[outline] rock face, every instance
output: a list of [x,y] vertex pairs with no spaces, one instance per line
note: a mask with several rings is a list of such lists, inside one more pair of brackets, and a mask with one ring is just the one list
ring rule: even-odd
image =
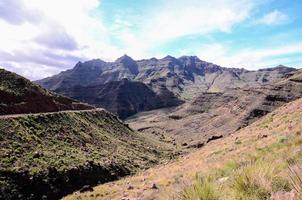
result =
[[52,92],[50,92],[22,77],[14,73],[12,73],[3,69],[0,69],[0,115],[30,113],[48,112],[52,112],[64,110],[81,110],[92,109],[93,107],[86,104],[81,103],[66,97],[63,97]]
[[124,79],[120,81],[114,81],[103,84],[90,85],[86,86],[80,86],[80,85],[72,87],[67,90],[60,89],[56,90],[57,92],[78,100],[94,105],[98,107],[102,107],[118,115],[122,119],[141,111],[153,110],[158,108],[177,105],[182,102],[176,98],[173,93],[167,90],[162,93],[156,93],[149,87],[143,83],[135,81],[128,81],[128,79]]
[[[195,56],[185,56],[178,58],[170,56],[160,59],[153,58],[145,60],[141,60],[135,61],[126,55],[113,62],[106,62],[99,60],[93,60],[78,64],[72,69],[51,77],[37,81],[37,83],[46,88],[68,96],[101,106],[106,104],[103,98],[97,98],[104,96],[111,98],[121,96],[112,92],[108,90],[102,89],[108,87],[107,83],[114,82],[118,82],[124,79],[140,82],[145,84],[155,93],[167,102],[182,102],[176,99],[176,97],[182,100],[189,100],[193,99],[203,92],[222,92],[235,88],[254,87],[280,80],[284,78],[285,74],[296,70],[282,66],[254,71],[249,71],[244,69],[228,68],[224,68],[214,64],[203,61]],[[90,94],[88,102],[84,91],[91,94],[91,90],[98,93],[93,98]],[[139,111],[149,110],[151,106],[143,106],[143,109],[131,109]],[[108,109],[118,114],[123,111],[117,111],[106,106]],[[81,88],[81,92],[74,93],[75,88]],[[130,110],[129,113],[123,114],[123,116],[128,116],[134,113]],[[160,107],[172,105],[169,103],[164,103]],[[130,105],[136,104],[136,102],[131,102]],[[138,102],[140,104],[145,104],[145,102]],[[152,105],[152,109],[157,107]]]

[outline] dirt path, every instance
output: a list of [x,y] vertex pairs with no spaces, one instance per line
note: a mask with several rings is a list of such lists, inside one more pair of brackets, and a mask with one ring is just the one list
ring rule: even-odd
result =
[[38,113],[34,113],[18,114],[2,115],[0,115],[0,119],[16,118],[21,117],[31,116],[48,115],[59,113],[75,113],[84,112],[101,111],[105,111],[105,109],[99,108],[95,109],[87,110],[67,110],[55,112]]

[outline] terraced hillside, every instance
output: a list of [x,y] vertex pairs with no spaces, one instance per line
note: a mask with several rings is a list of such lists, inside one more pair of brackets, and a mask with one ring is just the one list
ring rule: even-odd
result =
[[93,109],[94,107],[56,94],[48,91],[24,78],[14,73],[7,71],[3,69],[0,69],[0,115],[14,114],[27,113],[52,112],[64,110],[82,110]]
[[229,136],[219,140],[212,141],[197,151],[183,157],[176,161],[144,171],[135,176],[126,178],[118,181],[101,185],[94,188],[93,192],[81,193],[77,192],[65,198],[66,200],[81,199],[99,199],[106,200],[129,199],[138,199],[143,200],[156,199],[167,200],[171,199],[176,200],[180,199],[184,200],[199,199],[224,200],[240,200],[244,199],[255,200],[271,199],[275,200],[286,199],[300,200],[302,193],[301,183],[302,173],[301,167],[302,163],[302,153],[301,149],[302,141],[302,98],[282,106],[278,109],[249,126],[240,130]]
[[68,194],[83,187],[89,190],[90,186],[97,184],[115,180],[119,178],[136,172],[141,169],[145,169],[150,167],[174,156],[173,148],[162,143],[148,139],[138,133],[134,132],[128,127],[122,123],[113,115],[103,110],[92,110],[88,111],[72,111],[19,116],[15,117],[0,117],[0,199],[56,199]]

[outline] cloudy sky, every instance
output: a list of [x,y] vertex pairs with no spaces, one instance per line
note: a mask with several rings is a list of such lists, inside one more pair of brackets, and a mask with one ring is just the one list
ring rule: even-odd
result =
[[183,55],[197,55],[200,59],[218,64],[227,67],[243,67],[249,69],[256,69],[264,67],[270,67],[282,64],[294,67],[302,67],[302,5],[301,0],[0,0],[0,66],[34,80],[49,76],[72,67],[79,61],[83,61],[94,58],[100,58],[107,61],[112,61],[125,54],[137,59],[155,57],[161,58],[169,54],[176,57]]

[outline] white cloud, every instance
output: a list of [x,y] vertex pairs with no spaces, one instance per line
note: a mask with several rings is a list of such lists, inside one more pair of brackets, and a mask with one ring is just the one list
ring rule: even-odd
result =
[[[290,59],[285,57],[294,54],[302,54],[302,43],[290,44],[281,46],[277,46],[273,48],[251,49],[243,49],[238,52],[230,52],[231,48],[227,45],[215,43],[213,44],[208,44],[200,47],[201,50],[197,54],[201,59],[218,64],[225,67],[242,67],[248,69],[253,70],[265,67],[272,67],[276,66],[280,64],[284,64],[291,63]],[[298,65],[293,67],[299,67]]]
[[263,16],[262,18],[255,21],[255,24],[272,25],[277,25],[286,23],[289,19],[289,17],[285,14],[277,10],[275,10]]
[[[26,0],[2,0],[0,3],[0,9],[9,6],[10,13],[4,12],[0,12],[0,28],[1,32],[0,43],[0,51],[4,52],[0,57],[0,61],[9,66],[14,66],[16,72],[31,78],[41,78],[47,76],[51,72],[56,72],[72,67],[78,60],[97,57],[108,58],[119,55],[115,47],[110,45],[107,29],[103,26],[101,18],[100,21],[89,14],[101,4],[99,0]],[[11,17],[19,14],[23,15],[19,17]],[[6,54],[12,55],[10,57],[4,56]],[[50,53],[56,56],[49,56]]]

